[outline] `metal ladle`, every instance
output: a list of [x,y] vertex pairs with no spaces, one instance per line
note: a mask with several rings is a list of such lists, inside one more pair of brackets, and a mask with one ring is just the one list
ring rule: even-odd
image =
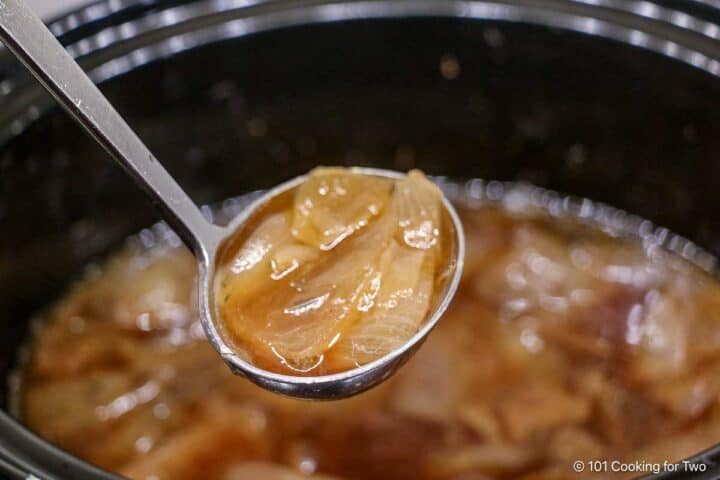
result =
[[[424,324],[416,334],[398,349],[371,363],[337,374],[310,377],[282,375],[259,368],[246,360],[233,349],[225,334],[213,304],[212,285],[219,251],[225,240],[231,237],[256,210],[276,196],[297,187],[305,180],[305,176],[297,177],[270,190],[246,209],[226,227],[217,226],[206,220],[197,206],[158,161],[85,73],[42,22],[22,0],[0,0],[0,39],[52,95],[125,170],[161,208],[163,216],[193,251],[198,262],[198,293],[201,321],[208,339],[234,373],[244,376],[268,390],[298,397],[323,399],[342,398],[365,390],[388,378],[419,346],[441,317],[457,289],[461,273],[465,247],[461,223],[449,201],[443,197],[443,204],[454,227],[452,268],[444,289]],[[359,173],[396,179],[403,176],[397,172],[375,169],[356,169]]]

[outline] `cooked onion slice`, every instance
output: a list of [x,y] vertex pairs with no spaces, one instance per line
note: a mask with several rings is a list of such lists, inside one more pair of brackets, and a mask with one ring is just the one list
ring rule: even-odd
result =
[[384,253],[382,262],[383,269],[380,281],[380,287],[374,304],[366,316],[354,326],[332,351],[329,363],[346,368],[351,368],[368,363],[389,353],[398,348],[416,332],[428,312],[433,288],[434,264],[425,252],[405,247],[393,241]]
[[410,247],[425,250],[433,249],[438,246],[441,224],[440,226],[441,191],[419,171],[413,170],[402,180],[396,183],[393,199],[393,206],[398,217],[399,231],[398,229],[399,241]]
[[293,242],[289,230],[290,215],[285,213],[271,215],[263,221],[244,243],[238,251],[224,267],[220,280],[219,290],[222,296],[220,300],[221,308],[226,308],[228,302],[237,306],[268,283],[267,281],[273,273],[273,257],[280,246],[285,246]]
[[367,225],[372,217],[377,216],[383,209],[389,199],[392,183],[386,180],[357,173],[341,168],[316,168],[310,175],[307,181],[297,188],[293,209],[292,234],[300,241],[323,250],[331,250],[354,232]]
[[232,329],[250,348],[257,355],[270,359],[274,356],[289,369],[301,372],[313,368],[322,361],[321,356],[339,340],[344,333],[373,302],[379,288],[383,267],[383,253],[392,239],[391,233],[394,223],[391,218],[385,217],[306,270],[295,275],[286,282],[280,283],[261,295],[225,311],[224,318],[229,319]]

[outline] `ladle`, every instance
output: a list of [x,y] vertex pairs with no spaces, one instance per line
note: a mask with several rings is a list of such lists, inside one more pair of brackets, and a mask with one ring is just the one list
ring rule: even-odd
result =
[[[268,191],[224,227],[212,224],[205,218],[198,207],[165,169],[75,61],[42,22],[22,0],[0,0],[0,39],[50,93],[125,170],[146,192],[162,210],[165,219],[193,251],[198,263],[198,294],[201,322],[208,339],[234,373],[241,375],[269,390],[297,397],[322,399],[341,398],[361,392],[386,379],[415,351],[442,316],[458,286],[464,257],[464,239],[460,219],[447,198],[443,197],[443,204],[454,226],[453,269],[439,300],[419,331],[398,349],[375,361],[341,373],[314,377],[282,375],[256,367],[233,349],[217,317],[213,303],[212,286],[218,252],[225,240],[231,237],[256,210],[276,196],[298,186],[305,180],[305,176],[296,177]],[[396,179],[402,177],[401,173],[387,170],[358,168],[359,173]]]

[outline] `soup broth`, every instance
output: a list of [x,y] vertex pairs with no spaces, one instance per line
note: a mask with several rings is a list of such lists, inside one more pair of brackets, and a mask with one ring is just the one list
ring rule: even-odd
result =
[[378,387],[350,399],[331,402],[309,402],[277,396],[231,374],[202,335],[194,295],[195,260],[184,247],[161,242],[135,242],[92,271],[54,307],[34,338],[19,400],[19,413],[30,428],[60,447],[95,464],[136,480],[167,479],[247,480],[344,479],[472,480],[503,479],[626,478],[638,473],[574,473],[573,460],[677,461],[720,441],[720,286],[715,278],[676,255],[616,236],[603,229],[527,207],[481,203],[457,205],[466,233],[467,254],[462,284],[448,311],[422,347],[396,375]]

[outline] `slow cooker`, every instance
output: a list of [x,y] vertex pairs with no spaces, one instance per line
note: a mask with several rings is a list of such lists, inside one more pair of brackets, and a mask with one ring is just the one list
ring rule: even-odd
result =
[[[101,0],[49,22],[52,30],[88,71],[158,157],[198,202],[210,203],[272,185],[321,163],[407,168],[402,149],[412,145],[415,165],[437,176],[521,181],[605,202],[639,215],[691,239],[713,255],[720,255],[720,188],[720,108],[720,10],[717,0],[674,1],[596,0]],[[93,142],[61,112],[6,51],[0,50],[0,307],[2,317],[0,343],[0,449],[12,462],[0,462],[0,469],[8,478],[75,479],[119,478],[79,460],[38,438],[8,412],[14,387],[12,373],[34,312],[51,302],[87,263],[102,257],[128,235],[159,219],[147,200]],[[691,460],[709,465],[699,479],[719,477],[720,446],[710,446]]]

